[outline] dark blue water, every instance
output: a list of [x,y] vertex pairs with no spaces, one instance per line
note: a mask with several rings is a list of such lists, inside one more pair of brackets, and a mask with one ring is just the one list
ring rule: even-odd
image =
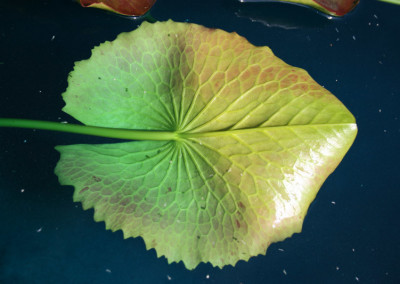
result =
[[[315,79],[338,97],[356,117],[359,128],[359,134],[353,146],[336,171],[328,178],[309,210],[302,232],[283,242],[271,245],[266,256],[252,257],[249,262],[240,261],[235,267],[215,268],[208,264],[201,264],[193,271],[186,270],[182,263],[168,264],[165,258],[157,258],[154,250],[147,251],[141,238],[123,240],[122,233],[106,231],[104,224],[93,222],[93,210],[83,211],[80,204],[72,202],[72,187],[61,187],[52,171],[59,157],[54,145],[81,143],[103,143],[104,139],[57,133],[17,129],[0,129],[0,283],[250,283],[400,283],[400,231],[399,213],[400,191],[399,179],[400,143],[400,7],[376,1],[362,1],[355,11],[341,19],[328,19],[304,8],[282,4],[264,4],[242,5],[233,0],[174,1],[159,0],[152,10],[152,15],[159,20],[186,21],[237,32],[256,45],[268,45],[277,55],[288,63],[306,69]],[[93,9],[84,9],[70,0],[48,1],[3,1],[0,6],[0,117],[16,117],[56,121],[72,119],[60,111],[63,104],[60,95],[67,86],[66,79],[75,62],[89,57],[91,48],[106,40],[113,40],[119,32],[135,29],[139,22]]]

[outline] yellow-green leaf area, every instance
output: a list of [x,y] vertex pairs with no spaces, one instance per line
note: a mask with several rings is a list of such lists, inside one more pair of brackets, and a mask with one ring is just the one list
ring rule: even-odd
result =
[[98,145],[57,146],[62,156],[56,170],[61,183],[75,186],[74,200],[82,202],[84,209],[95,208],[95,221],[105,221],[108,229],[123,231],[125,238],[142,236],[148,249],[155,248],[159,256],[163,255],[171,262],[183,261],[187,268],[193,269],[201,262],[209,262],[215,266],[223,267],[265,252],[270,243],[282,240],[300,231],[308,208],[324,181],[340,162],[354,140],[357,130],[354,117],[338,99],[315,82],[304,70],[288,65],[274,55],[268,47],[256,47],[237,34],[186,23],[167,22],[145,23],[135,31],[122,34],[112,42],[107,42],[94,49],[89,60],[78,62],[70,76],[68,89],[63,95],[66,105],[64,110],[85,124],[95,126],[142,130],[159,130],[175,133],[175,139],[162,141],[140,141]]

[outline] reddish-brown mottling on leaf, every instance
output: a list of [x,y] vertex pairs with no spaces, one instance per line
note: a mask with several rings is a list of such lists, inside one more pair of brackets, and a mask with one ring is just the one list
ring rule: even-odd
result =
[[101,180],[101,178],[96,176],[92,176],[92,179],[96,182],[100,182]]
[[239,208],[244,209],[245,209],[245,207],[243,203],[241,202],[238,203]]
[[236,219],[236,224],[239,229],[241,226],[239,221],[237,220]]
[[79,193],[81,194],[82,193],[90,189],[88,188],[90,187],[85,187],[81,189]]
[[80,0],[80,4],[84,7],[93,7],[108,10],[120,14],[130,16],[140,16],[144,14],[149,11],[149,10],[154,4],[157,0]]
[[128,198],[126,198],[120,202],[120,205],[125,207],[127,205],[130,203],[130,199]]

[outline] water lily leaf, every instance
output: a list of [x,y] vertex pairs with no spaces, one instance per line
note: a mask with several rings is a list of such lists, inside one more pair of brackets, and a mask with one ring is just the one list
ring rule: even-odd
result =
[[379,1],[388,3],[393,4],[400,5],[400,0],[379,0]]
[[122,230],[125,238],[142,236],[148,249],[155,248],[159,256],[166,256],[169,262],[183,261],[187,268],[192,269],[202,262],[209,262],[215,266],[233,265],[239,260],[265,253],[270,243],[282,240],[301,230],[303,221],[309,206],[324,181],[340,162],[355,138],[357,130],[354,117],[338,99],[314,81],[304,70],[288,65],[274,55],[268,47],[255,47],[238,34],[191,24],[168,21],[154,24],[143,23],[139,29],[119,35],[117,39],[94,48],[90,59],[78,62],[70,75],[68,89],[63,95],[66,105],[64,110],[85,124],[93,126],[165,131],[166,136],[152,141],[138,141],[110,144],[57,146],[61,158],[56,168],[61,184],[75,186],[74,200],[82,202],[84,209],[95,208],[95,221],[105,221],[107,229]]
[[80,4],[84,7],[91,7],[98,8],[124,15],[133,16],[140,16],[146,13],[154,4],[157,0],[80,0]]
[[[358,4],[360,0],[240,0],[240,2],[248,3],[251,2],[291,2],[297,4],[308,6],[316,9],[330,15],[335,16],[342,16],[346,14],[355,8]],[[397,1],[393,0],[391,1]]]

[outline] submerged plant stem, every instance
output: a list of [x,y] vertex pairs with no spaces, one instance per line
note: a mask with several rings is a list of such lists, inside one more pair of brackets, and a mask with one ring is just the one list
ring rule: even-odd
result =
[[122,129],[99,127],[53,122],[21,119],[5,118],[0,118],[0,127],[11,127],[26,128],[46,130],[66,132],[80,134],[113,138],[128,140],[176,140],[177,136],[175,132],[159,131],[133,130],[127,129]]

